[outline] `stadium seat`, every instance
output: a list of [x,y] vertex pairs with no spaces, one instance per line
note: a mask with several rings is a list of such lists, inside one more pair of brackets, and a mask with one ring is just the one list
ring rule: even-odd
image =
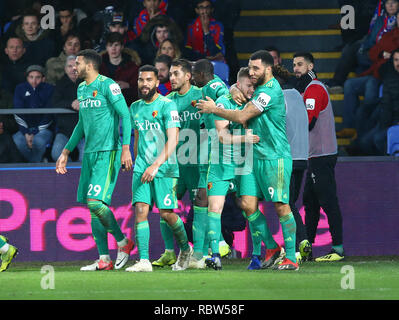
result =
[[388,127],[387,136],[387,153],[390,155],[399,156],[399,125],[396,125],[389,128]]
[[227,86],[229,86],[229,68],[227,64],[223,62],[217,61],[212,61],[212,63],[214,67],[214,73],[218,76],[224,81]]

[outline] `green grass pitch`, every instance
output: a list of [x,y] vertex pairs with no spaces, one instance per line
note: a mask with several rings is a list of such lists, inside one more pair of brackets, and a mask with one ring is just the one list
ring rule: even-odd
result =
[[[322,263],[308,262],[301,265],[299,271],[284,271],[264,270],[250,271],[246,269],[249,259],[223,259],[223,270],[190,270],[175,272],[168,268],[154,268],[153,273],[131,273],[120,270],[93,272],[82,272],[78,269],[89,261],[67,262],[42,262],[28,263],[15,261],[6,272],[0,273],[0,300],[26,300],[30,299],[41,300],[155,300],[271,300],[308,300],[364,300],[386,300],[399,299],[399,257],[352,257],[340,262],[330,263]],[[44,265],[51,265],[54,269],[54,288],[42,289],[50,283],[46,277],[50,273],[40,271]],[[349,274],[343,266],[351,266],[353,273]],[[128,267],[134,262],[130,261]]]

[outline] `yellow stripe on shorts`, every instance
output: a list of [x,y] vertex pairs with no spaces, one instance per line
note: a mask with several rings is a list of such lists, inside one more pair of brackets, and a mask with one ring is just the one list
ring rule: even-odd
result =
[[279,160],[278,158],[278,177],[277,188],[277,192],[278,200],[282,200],[282,195],[284,183],[284,159],[280,158]]
[[104,201],[109,187],[110,186],[110,182],[113,171],[114,163],[115,161],[116,151],[111,151],[110,160],[109,166],[108,169],[107,177],[103,192],[103,196],[102,200]]

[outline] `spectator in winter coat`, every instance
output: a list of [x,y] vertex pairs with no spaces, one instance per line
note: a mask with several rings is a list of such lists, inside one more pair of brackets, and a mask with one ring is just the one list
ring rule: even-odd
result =
[[[51,128],[53,121],[53,116],[49,114],[16,114],[15,119],[19,126],[19,131],[13,135],[14,143],[27,162],[40,162],[46,150],[47,145],[51,142],[53,135]],[[52,85],[45,83],[45,73],[44,68],[38,65],[31,65],[26,72],[26,81],[16,86],[14,97],[14,107],[27,109],[44,108],[51,108],[51,99],[54,88]]]

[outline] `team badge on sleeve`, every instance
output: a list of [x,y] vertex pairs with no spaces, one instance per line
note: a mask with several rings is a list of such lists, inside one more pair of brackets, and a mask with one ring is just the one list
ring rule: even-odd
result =
[[109,87],[111,91],[112,94],[116,96],[117,95],[121,94],[121,90],[119,85],[116,83],[112,83]]
[[252,103],[262,112],[268,105],[271,99],[271,97],[267,94],[263,92],[262,93],[261,92],[257,98],[252,100]]

